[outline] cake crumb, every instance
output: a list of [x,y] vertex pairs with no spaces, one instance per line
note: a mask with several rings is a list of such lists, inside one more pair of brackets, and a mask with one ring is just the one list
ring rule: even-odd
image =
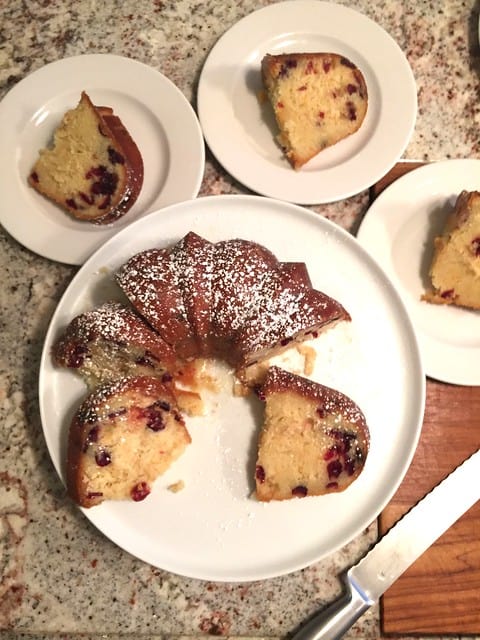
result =
[[185,488],[185,483],[183,480],[179,480],[176,482],[172,483],[168,485],[167,489],[173,493],[177,493],[181,491]]
[[308,376],[312,375],[314,370],[316,358],[316,353],[315,349],[311,346],[304,344],[297,345],[297,349],[299,353],[304,359],[304,366],[303,371],[304,375]]

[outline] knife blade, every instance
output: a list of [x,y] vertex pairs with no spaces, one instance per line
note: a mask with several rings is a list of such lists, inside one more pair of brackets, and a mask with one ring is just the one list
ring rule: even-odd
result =
[[345,577],[345,590],[343,595],[330,606],[316,614],[293,636],[292,640],[339,640],[358,619],[362,616],[399,577],[418,558],[464,513],[476,503],[480,497],[480,448],[461,464],[392,526],[362,559],[348,570]]

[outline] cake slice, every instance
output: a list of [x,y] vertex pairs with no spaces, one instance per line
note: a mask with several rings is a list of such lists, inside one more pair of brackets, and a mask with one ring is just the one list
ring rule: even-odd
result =
[[171,248],[159,249],[154,248],[137,253],[124,264],[118,271],[116,275],[116,281],[135,309],[162,337],[172,347],[179,358],[189,358],[197,354],[197,341],[187,313],[180,280],[183,276],[170,256]]
[[143,182],[143,161],[139,149],[119,118],[110,107],[95,107],[84,90],[78,105],[66,113],[54,134],[53,146],[41,150],[28,178],[29,184],[37,191],[58,205],[75,218],[97,224],[111,223],[126,213],[138,198]]
[[169,380],[177,365],[177,358],[172,348],[133,310],[117,301],[108,301],[73,318],[55,344],[52,353],[55,364],[78,372],[90,388],[105,382],[130,375],[145,375],[154,376]]
[[447,218],[442,234],[435,238],[433,256],[429,272],[431,280],[431,289],[422,296],[425,301],[438,304],[450,304],[475,309],[480,309],[480,192],[474,191],[463,191],[458,197],[454,208]]
[[265,402],[265,413],[263,425],[259,438],[255,478],[257,499],[261,501],[284,500],[297,497],[316,496],[345,490],[360,474],[365,464],[369,445],[369,433],[365,417],[360,409],[350,398],[338,391],[286,371],[277,367],[271,367],[258,393],[261,400]]
[[191,440],[170,388],[155,377],[132,377],[111,382],[95,388],[79,407],[72,421],[68,436],[66,469],[67,489],[71,498],[82,507],[91,507],[107,500],[127,500],[140,501],[146,498],[151,491],[153,482],[182,454]]
[[361,126],[366,114],[368,105],[368,94],[364,76],[357,66],[343,56],[333,53],[291,53],[274,55],[268,54],[262,59],[261,68],[263,83],[269,100],[273,109],[279,130],[278,141],[291,165],[296,169],[300,169],[303,165],[320,152],[356,132]]

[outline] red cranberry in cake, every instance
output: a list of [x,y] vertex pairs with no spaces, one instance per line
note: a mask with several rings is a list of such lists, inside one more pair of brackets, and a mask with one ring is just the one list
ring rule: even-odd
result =
[[274,112],[279,131],[277,139],[288,160],[294,168],[298,169],[324,149],[333,145],[356,132],[364,121],[368,105],[368,94],[364,76],[352,61],[333,53],[292,53],[274,55],[268,54],[262,59],[261,68],[263,83]]
[[261,501],[281,500],[321,495],[347,489],[362,471],[366,460],[369,444],[369,433],[365,418],[359,407],[350,398],[338,391],[278,368],[271,367],[260,390],[265,403],[265,416],[259,439],[255,478],[257,499]]
[[105,500],[143,500],[148,496],[157,477],[164,473],[183,452],[190,442],[190,438],[180,414],[170,387],[165,385],[157,378],[141,376],[113,381],[97,387],[86,398],[76,412],[69,429],[67,452],[67,488],[70,496],[82,507],[91,507]]
[[93,104],[86,92],[82,92],[78,105],[66,113],[54,134],[53,146],[41,150],[38,158],[31,171],[28,181],[34,189],[58,205],[77,219],[97,224],[111,223],[126,213],[136,201],[143,184],[143,161],[139,149],[119,118],[110,107],[98,107]]

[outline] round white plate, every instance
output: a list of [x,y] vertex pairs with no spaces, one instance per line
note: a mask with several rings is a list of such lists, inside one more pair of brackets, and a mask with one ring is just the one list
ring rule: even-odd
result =
[[[371,430],[371,449],[361,476],[342,494],[263,504],[251,497],[256,439],[261,420],[260,401],[232,397],[229,383],[214,401],[207,417],[191,419],[187,422],[193,441],[184,456],[156,482],[153,492],[143,503],[107,502],[84,512],[91,522],[120,547],[154,566],[194,578],[224,581],[248,581],[281,575],[306,566],[348,542],[374,520],[402,480],[415,449],[423,417],[425,380],[414,333],[402,302],[387,278],[352,236],[320,216],[293,205],[256,196],[209,196],[169,207],[133,224],[108,241],[79,271],[58,306],[45,340],[40,375],[40,405],[45,436],[54,465],[62,478],[66,434],[71,415],[86,392],[76,373],[53,368],[50,357],[52,344],[73,316],[105,299],[111,289],[112,273],[136,251],[177,241],[191,229],[212,241],[237,237],[261,241],[283,260],[306,261],[314,284],[343,303],[352,315],[353,322],[337,326],[317,341],[319,353],[313,377],[350,395],[363,409]],[[167,490],[168,484],[182,479],[186,488],[175,494]]]
[[[198,114],[205,138],[212,152],[229,173],[253,191],[271,197],[302,204],[316,204],[336,201],[355,194],[372,185],[392,167],[405,150],[415,124],[417,105],[415,80],[406,58],[394,40],[378,25],[364,15],[342,5],[314,0],[293,0],[269,5],[243,18],[221,37],[211,51],[202,70],[198,90]],[[310,52],[336,52],[349,58],[362,70],[368,87],[369,103],[366,117],[360,129],[353,135],[320,153],[299,171],[292,170],[275,140],[277,130],[269,102],[258,100],[262,89],[260,69],[261,60],[266,53]]]
[[[0,125],[2,148],[0,159],[0,222],[12,236],[29,249],[47,258],[69,264],[81,264],[113,234],[149,212],[182,200],[194,198],[198,193],[204,171],[205,148],[199,122],[193,109],[180,90],[168,79],[156,70],[135,60],[108,54],[93,54],[67,58],[49,64],[32,73],[13,87],[0,103]],[[27,183],[27,178],[40,150],[48,144],[65,111],[77,105],[82,89],[87,92],[95,104],[111,106],[123,122],[137,144],[144,160],[144,183],[138,200],[126,215],[114,223],[105,227],[75,220],[33,190]]]
[[407,306],[416,331],[422,353],[426,374],[441,381],[464,385],[480,385],[480,313],[451,306],[430,304],[420,300],[429,284],[428,271],[431,263],[434,237],[442,231],[447,214],[453,207],[459,193],[463,190],[480,190],[480,160],[459,159],[438,162],[418,168],[400,178],[382,192],[367,212],[358,232],[359,241],[379,263],[390,277]]

